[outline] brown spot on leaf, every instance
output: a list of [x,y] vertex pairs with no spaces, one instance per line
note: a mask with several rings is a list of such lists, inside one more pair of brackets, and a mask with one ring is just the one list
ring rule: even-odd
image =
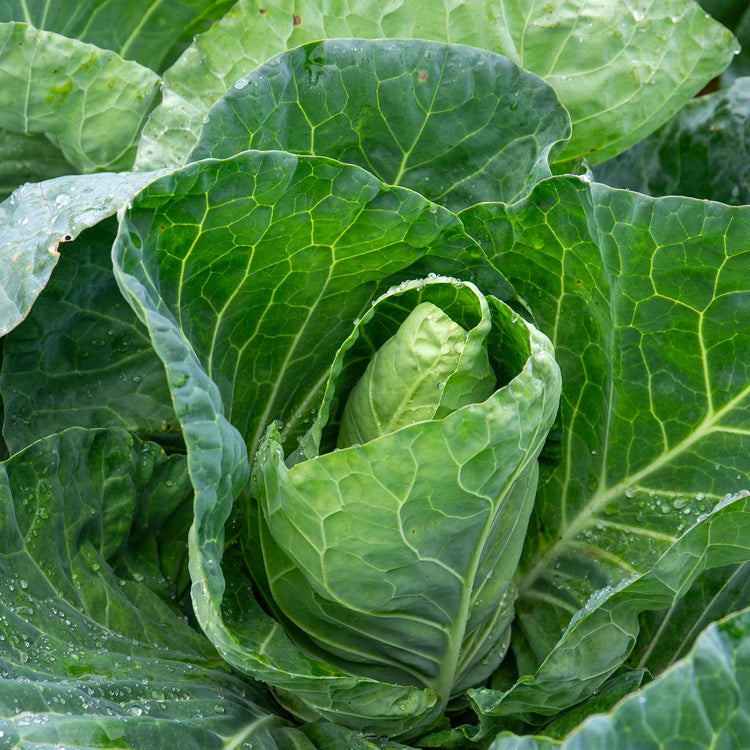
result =
[[302,21],[301,15],[295,14],[293,16],[293,26],[297,26],[301,25]]
[[428,73],[425,71],[420,71],[418,74],[418,79],[420,82],[424,82],[428,80]]
[[259,12],[260,14],[264,14],[266,13],[266,9],[261,7],[260,9],[259,7]]

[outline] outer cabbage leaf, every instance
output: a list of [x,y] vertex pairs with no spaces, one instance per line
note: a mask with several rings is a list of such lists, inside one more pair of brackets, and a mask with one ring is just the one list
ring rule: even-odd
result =
[[[0,465],[0,730],[3,746],[63,746],[67,748],[163,747],[175,742],[186,748],[254,747],[270,750],[313,747],[305,738],[272,714],[269,703],[259,690],[230,675],[206,639],[187,624],[172,599],[179,595],[176,572],[184,563],[192,493],[184,456],[166,457],[156,445],[140,442],[122,431],[71,429],[37,442]],[[156,548],[156,557],[133,552]]]
[[118,289],[112,270],[111,247],[116,235],[117,223],[111,219],[88,230],[66,247],[48,284],[34,304],[26,320],[6,337],[0,373],[0,390],[5,408],[3,434],[12,451],[17,451],[37,439],[70,426],[99,427],[120,426],[174,448],[180,445],[179,425],[174,412],[163,366],[153,350],[147,333]]
[[552,722],[544,727],[540,734],[545,737],[561,739],[571,732],[586,719],[595,714],[605,713],[613,709],[620,701],[638,690],[643,682],[650,679],[649,671],[643,669],[639,670],[621,669],[605,682],[586,700],[557,715]]
[[59,244],[73,240],[84,230],[112,215],[138,191],[154,179],[155,173],[127,173],[61,177],[37,184],[22,186],[0,205],[0,229],[2,233],[0,244],[0,337],[15,327],[25,318],[34,302],[47,283],[59,257]]
[[648,138],[615,158],[595,167],[596,179],[614,187],[625,188],[657,196],[670,194],[715,200],[734,205],[750,204],[750,130],[747,126],[750,115],[750,78],[738,78],[731,88],[691,100],[676,116]]
[[[441,698],[431,715],[414,717],[411,733],[429,727],[452,697],[487,679],[504,657],[513,611],[513,579],[535,493],[538,472],[537,457],[557,410],[560,385],[558,370],[548,340],[498,300],[483,297],[475,286],[439,278],[399,286],[375,302],[333,359],[326,392],[315,422],[286,466],[277,427],[271,425],[256,457],[260,530],[248,533],[248,558],[287,631],[320,658],[349,672],[396,683],[425,685]],[[440,410],[455,403],[442,418],[420,419],[348,448],[331,452],[350,389],[396,329],[425,303],[432,303],[468,332],[461,363],[446,382],[432,386],[441,397]],[[471,363],[479,352],[488,352],[498,375],[497,387],[472,399],[477,373]],[[254,549],[260,538],[262,561]]]
[[382,38],[413,38],[468,45],[504,54],[517,64],[545,79],[555,90],[573,119],[573,137],[561,158],[568,162],[582,156],[597,164],[636,143],[668,119],[729,63],[737,47],[733,35],[706,15],[696,3],[679,0],[623,2],[619,0],[567,0],[545,4],[514,0],[459,0],[437,3],[424,0],[398,0],[385,5],[359,0],[269,0],[240,0],[224,19],[198,39],[166,73],[164,98],[145,128],[138,155],[138,166],[149,169],[182,164],[197,140],[203,119],[213,103],[223,96],[236,80],[283,50],[311,41],[335,37]]
[[655,681],[623,701],[610,713],[592,717],[561,741],[538,737],[520,737],[503,732],[491,746],[489,750],[545,750],[559,747],[568,750],[621,748],[625,746],[656,750],[670,745],[688,748],[725,747],[743,747],[750,722],[750,682],[747,677],[750,667],[750,610],[745,609],[709,626],[700,636],[691,652]]
[[51,31],[115,52],[123,58],[132,60],[158,71],[171,64],[192,40],[195,34],[205,31],[213,21],[222,16],[232,5],[232,0],[170,0],[166,3],[156,0],[40,0],[31,3],[26,0],[0,0],[0,21],[24,21],[44,30]]
[[149,69],[94,46],[20,23],[0,23],[0,68],[4,81],[0,94],[0,128],[26,134],[45,134],[77,170],[88,171],[129,167],[133,163],[136,142],[158,91],[159,77]]
[[551,88],[504,57],[465,46],[409,41],[338,40],[308,44],[273,59],[237,81],[227,94],[207,113],[200,139],[189,160],[207,156],[226,157],[249,148],[286,150],[294,153],[327,156],[364,167],[385,182],[408,187],[454,211],[484,200],[515,201],[534,184],[550,174],[549,162],[559,153],[570,133],[569,119]]
[[119,235],[113,251],[118,282],[149,331],[155,350],[164,363],[187,447],[191,476],[196,490],[195,521],[190,538],[194,605],[201,626],[228,662],[262,680],[290,688],[323,716],[347,715],[351,723],[396,734],[438,700],[430,691],[349,676],[332,666],[306,656],[289,639],[281,627],[255,603],[244,563],[224,553],[225,527],[235,497],[247,487],[248,460],[272,416],[284,418],[286,439],[300,433],[318,402],[335,351],[376,295],[395,281],[440,270],[471,276],[501,295],[510,290],[452,214],[410,191],[386,186],[362,169],[319,157],[299,157],[281,152],[245,152],[231,159],[196,162],[158,180],[132,200],[132,208],[122,213]]
[[684,656],[692,647],[696,638],[705,627],[733,612],[750,604],[750,562],[716,569],[704,573],[681,599],[672,603],[667,609],[645,613],[641,616],[639,639],[628,660],[634,667],[648,669],[650,674],[655,675],[670,667],[673,663]]
[[520,674],[533,672],[550,652],[573,615],[595,591],[647,571],[681,534],[728,494],[746,489],[750,472],[750,331],[748,315],[750,253],[747,246],[750,210],[684,198],[652,198],[573,178],[553,178],[537,185],[528,200],[509,207],[491,203],[461,212],[467,226],[485,245],[532,306],[540,329],[551,337],[563,375],[560,434],[545,448],[538,496],[521,564],[514,647]]
[[646,611],[663,609],[679,600],[704,571],[728,565],[746,563],[750,558],[750,491],[728,500],[681,536],[646,574],[597,592],[573,618],[558,642],[535,673],[522,676],[513,687],[506,691],[483,689],[469,691],[472,702],[481,719],[483,734],[502,723],[505,717],[537,723],[591,695],[624,661],[634,646],[639,628],[639,613]]
[[72,166],[63,156],[59,149],[55,146],[43,135],[30,136],[5,130],[0,130],[0,200],[4,200],[21,184],[27,182],[36,182],[68,174],[74,171]]

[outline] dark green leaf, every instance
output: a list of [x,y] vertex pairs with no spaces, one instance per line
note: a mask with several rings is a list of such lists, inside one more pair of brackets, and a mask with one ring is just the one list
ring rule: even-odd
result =
[[27,182],[36,182],[75,172],[74,168],[63,156],[59,149],[52,144],[44,135],[29,136],[0,129],[0,201],[4,199],[21,184]]
[[229,675],[206,639],[187,625],[170,599],[178,592],[170,584],[172,564],[154,568],[145,559],[129,570],[122,555],[132,560],[131,544],[142,547],[149,538],[159,549],[159,558],[175,560],[175,549],[161,543],[175,521],[179,527],[184,557],[186,524],[190,522],[191,488],[183,456],[166,457],[155,445],[141,442],[121,431],[72,429],[37,442],[0,465],[0,727],[3,747],[128,748],[224,748],[252,741],[254,747],[269,750],[308,747],[303,736],[293,745],[281,720],[269,713],[267,701],[258,690]]
[[675,540],[727,494],[747,489],[750,470],[750,251],[747,244],[750,210],[684,198],[650,198],[573,178],[555,178],[538,184],[528,200],[510,207],[489,203],[461,213],[468,229],[479,238],[533,308],[539,327],[552,338],[563,374],[562,437],[543,464],[538,497],[521,565],[515,648],[520,674],[534,671],[555,644],[570,619],[594,591],[646,571]]
[[152,349],[148,335],[119,291],[112,272],[111,249],[116,233],[116,222],[110,220],[84,232],[77,240],[66,247],[48,284],[37,300],[27,319],[6,338],[0,378],[0,388],[5,408],[4,436],[13,452],[42,437],[74,425],[89,427],[119,426],[144,435],[149,435],[164,443],[179,443],[179,426],[175,416],[162,364]]
[[691,647],[699,633],[710,623],[744,607],[750,606],[750,562],[709,571],[703,574],[693,585],[684,597],[665,610],[644,613],[641,618],[641,626],[638,641],[628,660],[634,667],[648,669],[651,674],[656,675],[684,656]]
[[609,711],[618,703],[629,694],[637,690],[648,674],[646,670],[625,670],[614,675],[608,680],[589,698],[583,702],[559,714],[551,724],[547,725],[542,733],[546,737],[560,739],[564,737],[590,716]]
[[651,570],[643,575],[597,592],[573,618],[559,641],[534,675],[523,675],[510,690],[504,692],[485,689],[470,690],[469,694],[482,723],[482,735],[501,724],[505,717],[520,718],[533,723],[544,723],[546,718],[588,697],[618,668],[633,648],[639,629],[639,614],[644,611],[659,610],[674,604],[704,571],[723,566],[744,563],[750,560],[750,492],[745,492],[727,501],[689,530],[662,556]]
[[468,47],[413,41],[336,40],[309,44],[277,57],[236,82],[231,91],[210,110],[191,160],[212,156],[222,158],[250,148],[287,150],[294,153],[327,156],[364,167],[386,183],[408,187],[454,210],[486,200],[511,201],[528,192],[532,185],[551,174],[548,161],[554,159],[570,134],[569,118],[551,88],[504,57]]
[[746,609],[709,626],[700,636],[690,654],[655,681],[620,703],[611,713],[594,716],[560,742],[540,737],[519,737],[506,733],[500,734],[489,750],[551,750],[558,747],[567,750],[613,750],[617,748],[638,748],[644,750],[660,750],[665,747],[694,748],[740,748],[745,746],[750,720],[750,678],[750,610]]

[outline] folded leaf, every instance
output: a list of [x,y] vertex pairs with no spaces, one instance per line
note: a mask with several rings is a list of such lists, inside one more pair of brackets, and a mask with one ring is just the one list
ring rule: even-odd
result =
[[595,747],[604,750],[623,747],[623,741],[646,750],[662,748],[672,743],[676,746],[703,748],[708,747],[741,747],[744,743],[750,716],[747,707],[750,696],[750,684],[746,677],[750,664],[750,610],[745,609],[711,625],[700,636],[690,654],[655,681],[623,701],[611,713],[594,716],[560,742],[541,737],[519,737],[506,733],[499,735],[489,750],[544,750],[558,748],[569,750]]
[[[409,190],[388,187],[362,169],[319,157],[296,157],[285,152],[247,152],[229,159],[196,162],[158,180],[137,196],[123,216],[114,255],[117,280],[149,331],[157,354],[163,360],[188,450],[188,461],[196,492],[196,518],[190,537],[194,603],[200,624],[225,659],[234,666],[295,695],[324,717],[347,716],[354,726],[376,727],[395,735],[437,703],[432,691],[353,677],[298,650],[279,625],[254,602],[247,569],[230,555],[222,561],[226,524],[235,498],[247,488],[248,461],[269,421],[281,415],[287,440],[302,433],[319,400],[334,353],[375,296],[393,283],[431,269],[474,276],[501,295],[509,289],[453,215]],[[211,280],[210,300],[203,290]]]
[[[409,735],[430,727],[452,697],[487,679],[506,653],[514,594],[513,579],[536,489],[538,453],[557,410],[560,377],[548,340],[496,299],[483,297],[476,287],[439,277],[399,286],[376,301],[335,356],[319,415],[287,468],[276,425],[270,427],[256,457],[260,530],[247,538],[249,564],[285,629],[310,652],[350,673],[399,684],[417,684],[431,689],[440,699],[428,714],[412,716]],[[325,443],[335,443],[336,423],[346,426],[349,384],[396,338],[405,337],[421,311],[438,308],[480,341],[502,379],[483,398],[459,404],[440,419],[422,415],[342,450],[326,450]],[[457,365],[444,384],[432,383],[436,396],[455,387],[452,378],[463,374],[452,352],[444,356]],[[262,548],[262,562],[255,564],[256,537]],[[338,721],[348,724],[353,719],[343,714]]]
[[729,500],[689,530],[662,556],[647,574],[596,593],[573,618],[565,632],[535,674],[522,676],[512,688],[505,692],[482,689],[470,691],[471,700],[481,719],[483,735],[505,717],[521,718],[532,723],[538,723],[587,697],[617,669],[633,648],[639,628],[639,614],[644,611],[664,609],[677,601],[704,571],[721,566],[747,562],[750,558],[750,491]]
[[46,284],[58,260],[60,244],[74,239],[83,231],[115,213],[118,207],[129,200],[136,192],[155,178],[155,173],[108,174],[62,177],[33,185],[22,185],[0,207],[0,337],[15,328],[27,315],[31,307]]

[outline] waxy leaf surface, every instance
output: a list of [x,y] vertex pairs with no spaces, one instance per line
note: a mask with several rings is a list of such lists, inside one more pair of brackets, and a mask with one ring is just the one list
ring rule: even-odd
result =
[[406,186],[454,211],[485,200],[514,201],[540,180],[551,175],[549,165],[570,135],[569,119],[552,89],[537,77],[523,71],[505,57],[469,47],[414,41],[333,40],[309,44],[277,57],[236,82],[228,94],[208,112],[200,140],[189,160],[210,156],[225,157],[250,148],[284,150],[299,154],[327,156],[363,167],[388,184]]
[[595,164],[627,149],[667,120],[730,62],[738,46],[732,34],[704,13],[696,3],[683,0],[663,0],[657,4],[642,0],[626,5],[620,0],[565,0],[543,4],[517,0],[456,0],[436,3],[423,0],[398,0],[385,6],[362,0],[268,0],[262,4],[249,0],[241,0],[223,20],[196,40],[165,75],[165,96],[145,128],[137,163],[145,169],[182,165],[197,140],[203,119],[212,105],[239,79],[280,52],[305,42],[336,37],[418,39],[468,45],[503,54],[525,69],[541,77],[554,88],[573,120],[573,138],[561,157],[569,165],[574,158],[585,157]]

